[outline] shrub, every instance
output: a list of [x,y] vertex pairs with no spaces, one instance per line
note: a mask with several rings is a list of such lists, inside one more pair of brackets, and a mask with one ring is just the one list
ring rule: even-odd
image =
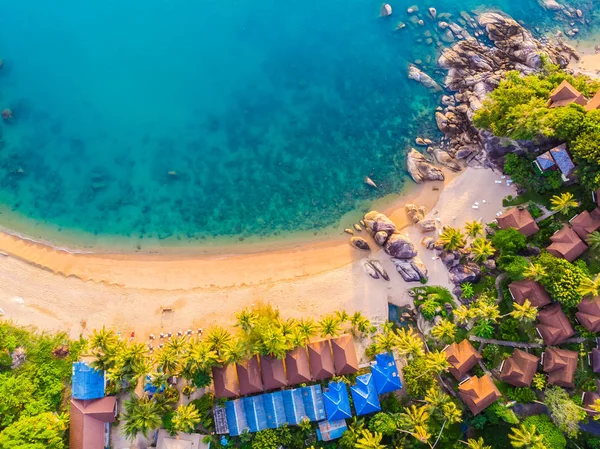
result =
[[494,363],[496,356],[500,353],[500,349],[498,345],[490,344],[486,346],[485,346],[482,352],[482,356],[486,364],[490,364]]
[[493,245],[503,256],[508,255],[514,255],[523,250],[526,246],[526,238],[515,229],[509,228],[509,229],[497,231],[491,240]]
[[393,417],[386,413],[376,413],[371,419],[369,423],[369,429],[374,432],[378,432],[385,436],[389,436],[394,434],[398,427],[396,420]]
[[462,293],[462,297],[466,299],[469,299],[473,297],[475,293],[473,286],[473,284],[469,282],[465,282],[460,286]]
[[547,415],[535,415],[525,418],[523,424],[527,427],[534,426],[537,430],[544,438],[544,442],[547,448],[548,449],[564,449],[567,443],[565,438],[561,431],[556,426]]
[[536,400],[536,395],[534,391],[530,388],[516,388],[508,390],[508,395],[510,399],[515,401],[519,403],[530,403]]
[[416,357],[411,360],[408,363],[403,369],[406,391],[409,396],[418,398],[422,398],[428,390],[432,387],[435,382],[433,376],[429,375],[422,376],[427,371],[426,368],[424,357]]
[[502,405],[497,402],[489,406],[490,413],[493,413],[496,417],[505,422],[511,424],[518,424],[519,420],[513,410]]
[[584,269],[579,265],[573,264],[564,259],[557,258],[548,253],[544,252],[536,259],[536,263],[544,267],[546,271],[546,275],[541,279],[541,283],[548,292],[552,298],[567,307],[574,307],[581,301],[581,296],[577,291],[583,280],[588,277]]
[[427,299],[422,305],[421,312],[426,319],[428,320],[432,320],[434,318],[436,314],[436,310],[438,309],[438,305],[436,301],[432,299]]
[[522,280],[524,271],[528,268],[530,264],[528,260],[522,256],[508,255],[504,255],[499,258],[498,263],[499,267],[506,272],[509,278],[513,281]]

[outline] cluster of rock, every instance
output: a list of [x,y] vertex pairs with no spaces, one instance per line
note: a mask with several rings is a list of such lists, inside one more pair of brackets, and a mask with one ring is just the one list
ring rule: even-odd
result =
[[376,211],[370,211],[365,215],[363,220],[367,230],[373,238],[376,243],[384,249],[385,253],[389,255],[396,269],[406,282],[416,282],[428,279],[427,269],[421,260],[416,257],[418,252],[414,245],[408,237],[397,230],[395,224],[386,215]]
[[[559,3],[555,0],[538,0],[541,6],[550,11],[556,11],[555,20],[565,22],[565,34],[571,37],[575,36],[579,31],[578,25],[589,24],[589,20],[585,18],[582,11],[571,6]],[[559,36],[563,32],[559,32]]]
[[423,206],[419,207],[413,204],[405,204],[405,210],[409,218],[413,223],[418,225],[419,228],[423,233],[435,231],[437,226],[436,220],[432,218],[425,218],[425,207]]
[[407,170],[412,178],[417,183],[422,183],[426,181],[443,181],[445,178],[443,172],[431,162],[426,159],[424,155],[413,148],[411,150],[407,155],[406,164]]

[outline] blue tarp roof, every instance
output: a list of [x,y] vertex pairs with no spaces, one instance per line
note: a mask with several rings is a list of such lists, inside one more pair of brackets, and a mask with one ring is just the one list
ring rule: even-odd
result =
[[305,412],[310,421],[320,421],[326,418],[324,405],[323,394],[320,385],[314,385],[301,388]]
[[376,364],[371,367],[374,383],[378,394],[382,394],[401,389],[402,387],[397,367],[393,356],[389,353],[384,353],[376,355]]
[[542,154],[536,158],[536,161],[539,165],[543,172],[555,166],[555,163],[549,151]]
[[263,399],[267,422],[267,426],[272,429],[280,427],[287,423],[284,405],[283,395],[281,391],[262,395]]
[[351,418],[352,416],[346,385],[342,382],[330,382],[328,390],[323,393],[323,398],[328,422],[342,420],[346,418]]
[[552,156],[554,160],[558,166],[561,172],[566,176],[570,175],[575,167],[573,161],[568,153],[566,148],[566,144],[563,144],[550,150]]
[[374,382],[372,374],[368,373],[356,378],[356,385],[350,387],[355,409],[358,416],[380,411],[381,409],[380,403]]
[[242,398],[246,415],[246,421],[251,432],[257,432],[267,428],[267,420],[262,395],[258,396]]
[[284,403],[284,407],[286,418],[288,423],[293,425],[297,425],[303,421],[306,416],[302,394],[301,389],[295,389],[289,390],[282,391],[283,399]]
[[344,431],[347,430],[346,420],[340,420],[338,421],[321,421],[316,431],[318,439],[322,441],[328,441],[339,438],[343,435]]
[[231,436],[238,436],[244,432],[244,431],[249,430],[244,405],[241,399],[226,402],[225,406],[228,426],[229,428],[229,432]]
[[105,384],[103,371],[96,371],[84,362],[75,362],[72,366],[72,395],[73,399],[82,400],[87,400],[103,398],[105,394],[104,393]]

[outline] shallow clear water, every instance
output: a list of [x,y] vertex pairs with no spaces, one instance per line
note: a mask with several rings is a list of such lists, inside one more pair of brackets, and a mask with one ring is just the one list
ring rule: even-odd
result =
[[[424,31],[436,32],[435,23],[426,17],[428,5],[457,16],[460,10],[497,6],[532,26],[551,21],[534,0],[482,2],[445,0],[430,2],[393,1],[394,15],[389,19],[377,18],[381,2],[369,0],[223,1],[163,0],[82,2],[73,0],[21,0],[0,3],[0,57],[5,61],[0,76],[0,108],[10,107],[15,115],[12,124],[1,123],[4,145],[0,152],[0,202],[15,213],[63,231],[81,230],[104,236],[194,239],[221,236],[277,235],[288,231],[317,230],[336,223],[345,212],[363,206],[364,202],[400,190],[405,182],[404,153],[416,135],[435,136],[432,112],[440,98],[406,78],[407,62],[422,59],[425,70],[438,78],[442,75],[435,67],[435,45],[426,45]],[[405,9],[416,2],[426,23],[425,28],[410,24]],[[363,178],[368,175],[380,186],[377,191],[363,184]],[[394,32],[399,20],[409,23],[405,30]]]

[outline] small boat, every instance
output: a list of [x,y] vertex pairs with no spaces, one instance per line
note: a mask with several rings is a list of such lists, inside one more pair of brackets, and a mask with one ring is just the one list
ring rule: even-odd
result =
[[370,177],[366,176],[364,179],[364,183],[374,188],[377,188],[377,186],[372,180]]

